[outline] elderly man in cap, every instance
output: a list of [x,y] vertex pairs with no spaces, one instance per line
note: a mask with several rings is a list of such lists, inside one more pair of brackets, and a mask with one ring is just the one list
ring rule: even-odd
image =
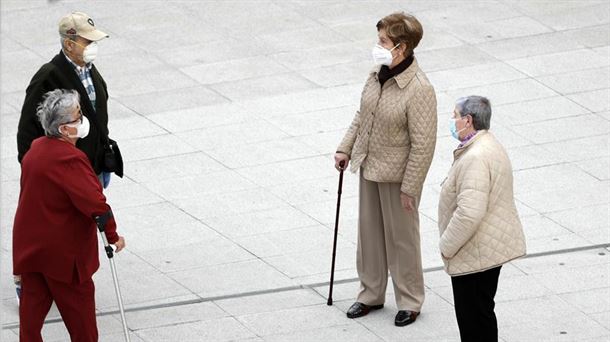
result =
[[[33,77],[26,91],[26,96],[22,109],[17,132],[18,158],[20,164],[35,139],[44,136],[45,132],[36,115],[38,105],[42,102],[44,94],[55,89],[76,90],[80,96],[80,106],[83,114],[91,122],[89,134],[85,138],[77,140],[76,147],[84,152],[87,157],[104,188],[108,187],[111,171],[122,177],[122,161],[116,143],[108,137],[108,117],[107,106],[108,96],[106,83],[93,63],[98,51],[97,42],[110,36],[96,28],[94,21],[87,14],[80,12],[73,12],[60,19],[59,26],[59,33],[61,44],[61,50],[51,61],[43,65]],[[15,279],[18,298],[20,294],[20,283],[18,275]]]

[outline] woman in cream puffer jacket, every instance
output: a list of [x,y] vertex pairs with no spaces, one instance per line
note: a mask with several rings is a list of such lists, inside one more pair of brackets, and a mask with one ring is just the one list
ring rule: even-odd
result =
[[490,102],[485,98],[477,95],[458,100],[450,126],[452,135],[461,142],[454,152],[454,162],[445,181],[443,182],[439,200],[438,219],[440,234],[440,249],[447,273],[452,276],[452,283],[456,313],[462,341],[497,341],[497,325],[494,309],[494,297],[496,292],[501,265],[525,254],[525,239],[514,201],[512,167],[505,149],[488,130],[491,114]]

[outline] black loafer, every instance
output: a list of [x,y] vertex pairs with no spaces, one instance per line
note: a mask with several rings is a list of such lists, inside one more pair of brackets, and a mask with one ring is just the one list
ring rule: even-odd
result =
[[383,308],[384,306],[383,304],[377,305],[372,305],[370,306],[359,302],[355,302],[348,310],[347,313],[347,317],[350,318],[356,318],[361,317],[367,315],[370,311],[375,310],[377,310]]
[[395,318],[395,325],[398,326],[405,326],[415,322],[415,321],[420,313],[418,312],[411,311],[407,310],[399,310]]

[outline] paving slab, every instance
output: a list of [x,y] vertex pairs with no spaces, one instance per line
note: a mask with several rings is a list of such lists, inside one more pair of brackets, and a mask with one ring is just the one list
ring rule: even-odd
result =
[[256,337],[256,335],[233,317],[226,317],[213,320],[209,320],[165,326],[156,327],[137,331],[137,335],[145,341],[156,342],[166,342],[179,340],[186,341],[229,341],[247,338]]
[[[590,49],[584,49],[580,50],[573,50],[565,52],[555,53],[529,57],[507,61],[507,63],[519,70],[531,76],[539,76],[559,73],[567,71],[584,70],[591,68],[602,67],[607,66],[610,61]],[[583,63],[572,63],[576,59]]]

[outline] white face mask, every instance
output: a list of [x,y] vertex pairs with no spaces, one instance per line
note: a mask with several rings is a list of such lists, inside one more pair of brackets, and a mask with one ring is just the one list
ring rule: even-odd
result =
[[397,47],[400,45],[398,44],[391,49],[389,50],[378,44],[373,47],[372,52],[372,57],[374,61],[375,64],[380,65],[378,64],[389,66],[392,64],[393,58],[391,51],[392,51]]
[[84,138],[88,135],[90,128],[90,124],[88,118],[84,116],[82,117],[83,121],[82,123],[68,124],[65,125],[65,126],[78,129],[76,135],[72,135],[68,134],[67,137],[72,138]]
[[98,52],[98,46],[97,42],[92,42],[84,48],[83,53],[83,61],[87,64],[88,64],[94,61],[97,56]]

